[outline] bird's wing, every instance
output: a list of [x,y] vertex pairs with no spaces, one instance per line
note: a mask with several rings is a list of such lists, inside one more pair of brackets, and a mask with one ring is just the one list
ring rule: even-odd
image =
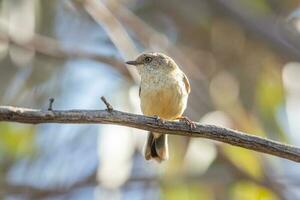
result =
[[183,81],[185,85],[185,87],[187,91],[187,93],[190,93],[191,89],[189,81],[185,74],[183,72]]

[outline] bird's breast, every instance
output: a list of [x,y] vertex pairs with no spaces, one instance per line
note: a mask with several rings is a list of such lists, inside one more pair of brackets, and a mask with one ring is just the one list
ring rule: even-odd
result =
[[165,77],[154,76],[152,77],[146,77],[146,79],[142,79],[141,86],[141,92],[140,96],[141,102],[141,107],[142,111],[145,115],[152,116],[156,115],[164,119],[174,119],[177,117],[181,116],[184,111],[186,107],[188,95],[184,88],[184,84],[181,80],[177,80],[176,77],[170,76],[172,77]]

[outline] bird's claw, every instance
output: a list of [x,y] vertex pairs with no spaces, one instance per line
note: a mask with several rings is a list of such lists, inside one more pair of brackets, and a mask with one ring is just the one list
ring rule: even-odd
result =
[[186,116],[183,116],[178,118],[180,120],[178,121],[184,122],[189,126],[191,130],[196,128],[196,126],[195,122],[194,122],[187,117]]
[[156,114],[154,117],[156,122],[160,125],[164,125],[165,123],[165,121],[158,116]]

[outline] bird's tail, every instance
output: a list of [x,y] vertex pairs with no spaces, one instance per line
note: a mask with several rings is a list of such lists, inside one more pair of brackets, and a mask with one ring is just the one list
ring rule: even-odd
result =
[[168,160],[169,156],[168,147],[168,136],[165,134],[156,133],[150,132],[146,143],[145,152],[145,159],[147,160],[154,159],[159,162],[161,162],[165,160]]

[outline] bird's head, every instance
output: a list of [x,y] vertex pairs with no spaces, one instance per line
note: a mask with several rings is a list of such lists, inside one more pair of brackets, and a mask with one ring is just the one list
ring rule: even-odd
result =
[[131,61],[127,61],[126,64],[136,66],[139,72],[141,73],[145,72],[158,71],[171,71],[177,68],[177,66],[173,59],[161,53],[142,53],[142,54],[138,56],[136,60]]

